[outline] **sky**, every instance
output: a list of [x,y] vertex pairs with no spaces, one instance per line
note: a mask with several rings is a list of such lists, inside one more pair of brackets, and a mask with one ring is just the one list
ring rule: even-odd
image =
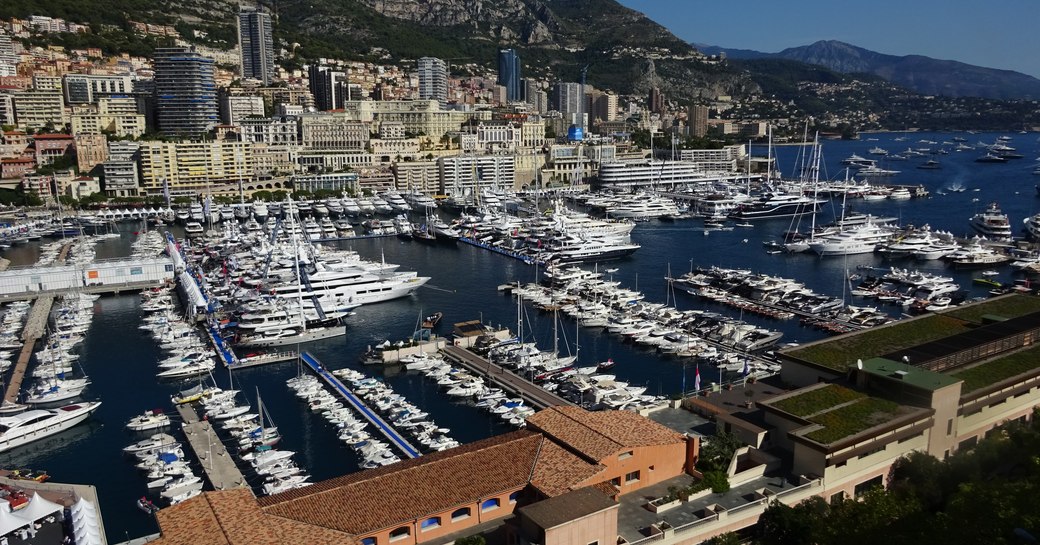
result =
[[867,1],[835,0],[747,0],[732,2],[721,0],[618,0],[622,5],[640,11],[686,41],[724,47],[773,52],[822,40],[833,39],[885,54],[900,55],[917,54],[987,67],[1014,70],[1040,78],[1040,0],[1002,0],[994,4],[984,0],[871,0]]

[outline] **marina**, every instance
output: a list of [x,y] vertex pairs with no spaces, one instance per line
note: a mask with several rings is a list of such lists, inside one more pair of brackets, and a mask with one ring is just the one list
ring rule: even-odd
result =
[[571,403],[519,376],[504,367],[456,346],[447,346],[442,350],[448,359],[476,374],[486,378],[505,390],[521,397],[531,405],[540,409],[554,406],[571,405]]
[[[367,347],[387,339],[409,338],[417,328],[415,316],[427,316],[430,309],[443,310],[447,323],[475,317],[490,325],[515,323],[516,305],[509,297],[495,297],[495,286],[511,283],[541,281],[542,266],[532,268],[524,262],[466,244],[421,244],[414,241],[387,236],[327,243],[333,248],[352,250],[375,262],[398,263],[432,280],[405,297],[356,308],[344,321],[350,334],[307,343],[304,349],[330,370],[355,369],[377,377],[430,413],[463,444],[513,429],[469,400],[447,397],[441,386],[400,364],[364,366],[357,360]],[[973,282],[983,272],[955,269],[940,261],[895,261],[875,253],[828,259],[808,254],[766,253],[760,244],[791,228],[790,219],[755,220],[752,227],[704,234],[700,219],[652,220],[638,223],[630,237],[641,249],[611,264],[605,278],[639,290],[650,303],[670,302],[678,311],[707,310],[784,334],[780,344],[809,342],[829,334],[800,324],[799,320],[780,320],[709,300],[692,299],[680,292],[677,301],[666,279],[670,269],[714,266],[746,270],[800,282],[817,294],[862,307],[866,298],[850,293],[848,277],[862,266],[888,270],[894,265],[952,277],[970,297],[985,296],[993,286]],[[92,319],[78,361],[93,381],[85,395],[106,401],[89,421],[49,440],[10,451],[11,459],[45,469],[64,481],[93,482],[88,466],[111,459],[131,439],[121,425],[150,405],[158,407],[185,383],[155,380],[155,363],[163,360],[158,342],[130,333],[142,322],[142,302],[136,294],[106,294],[92,304]],[[1004,187],[988,183],[956,157],[948,157],[939,171],[907,169],[892,180],[903,185],[925,184],[931,196],[905,201],[854,201],[858,211],[898,217],[967,236],[970,217],[983,211],[986,203],[998,200],[1013,224],[1036,213],[1031,179],[1009,178]],[[358,466],[336,435],[313,413],[303,409],[281,383],[296,373],[294,365],[258,365],[234,368],[236,389],[261,389],[265,406],[278,420],[284,443],[298,452],[299,463],[318,480],[356,470]],[[676,357],[605,331],[582,326],[578,365],[591,366],[613,359],[616,379],[665,397],[691,390],[696,364],[705,378],[722,374],[714,386],[741,381],[741,372]],[[112,477],[98,486],[109,534],[145,535],[155,529],[134,503],[146,486],[133,469],[114,469]],[[139,224],[121,224],[120,238],[97,246],[99,259],[128,257],[133,242],[142,238]],[[525,338],[552,347],[555,320],[549,312],[533,312],[526,317]],[[36,263],[38,242],[14,246],[3,254],[16,266]],[[837,160],[864,146],[855,142],[827,143],[826,158]],[[994,268],[993,282],[1009,284],[1023,276],[1006,266]],[[122,384],[133,384],[139,402],[127,404]],[[894,319],[903,312],[899,305],[878,308]],[[1019,191],[1031,198],[1000,199],[1004,191]],[[968,189],[964,192],[937,192],[958,182]],[[469,371],[476,374],[485,360],[474,355]],[[235,348],[240,365],[248,351]],[[442,352],[449,357],[457,349],[447,345]],[[170,230],[178,239],[182,228],[173,226]],[[1013,165],[997,165],[984,168],[1013,169]],[[994,169],[992,176],[1007,176]]]
[[374,426],[397,448],[408,458],[416,458],[422,454],[391,426],[362,401],[316,359],[310,354],[305,352],[300,355],[300,359],[312,371],[323,380],[340,396],[345,400],[359,413]]

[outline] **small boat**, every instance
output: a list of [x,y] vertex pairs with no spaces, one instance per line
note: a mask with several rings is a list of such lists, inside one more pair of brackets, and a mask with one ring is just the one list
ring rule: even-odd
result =
[[428,316],[423,320],[422,325],[422,329],[432,329],[436,327],[439,323],[443,316],[443,312],[436,312],[433,314]]
[[596,366],[597,371],[604,371],[612,368],[616,366],[616,362],[611,358],[609,358],[605,361],[600,363]]
[[153,514],[159,510],[159,507],[155,505],[152,501],[145,497],[142,497],[137,500],[137,504],[138,508],[145,512],[149,514]]
[[168,415],[164,414],[161,409],[154,409],[132,418],[126,425],[129,430],[134,431],[144,431],[161,428],[170,424],[170,419]]

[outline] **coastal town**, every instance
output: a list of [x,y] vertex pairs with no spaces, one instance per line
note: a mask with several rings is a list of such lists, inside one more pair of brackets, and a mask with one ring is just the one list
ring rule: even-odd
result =
[[[690,95],[670,83],[675,61],[712,74],[735,70],[725,52],[616,44],[596,54],[639,67],[636,86],[613,85],[594,62],[541,64],[505,38],[481,56],[399,58],[382,49],[350,58],[306,57],[280,33],[276,5],[235,7],[233,42],[209,26],[128,20],[122,28],[36,13],[0,20],[0,539],[6,545],[314,543],[401,544],[660,544],[804,542],[786,516],[835,521],[903,497],[907,516],[943,518],[962,503],[979,501],[969,486],[944,491],[941,509],[923,481],[935,462],[955,474],[973,452],[999,452],[1031,482],[1019,445],[1035,442],[1040,361],[1033,352],[1040,321],[1040,141],[1030,100],[918,95],[881,79],[832,78],[789,85],[805,102],[753,85],[717,83]],[[1000,539],[1029,541],[1036,521],[1017,511]],[[1015,120],[994,130],[976,129],[980,108]],[[864,522],[857,536],[883,536],[886,524]],[[907,112],[953,125],[912,127]],[[118,52],[110,44],[113,33],[132,38]],[[866,106],[884,94],[889,112]]]

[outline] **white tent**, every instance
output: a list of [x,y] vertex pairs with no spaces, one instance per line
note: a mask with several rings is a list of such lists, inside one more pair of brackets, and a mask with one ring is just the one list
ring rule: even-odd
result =
[[77,545],[101,545],[102,543],[96,510],[94,505],[81,497],[70,509],[73,522],[73,532]]
[[6,500],[0,500],[0,536],[4,536],[20,528],[27,526],[30,522],[20,518],[11,512],[9,504]]
[[64,508],[60,505],[45,499],[39,493],[35,493],[27,506],[14,513],[15,516],[30,523],[37,521],[53,514],[57,514],[59,519],[61,518]]

